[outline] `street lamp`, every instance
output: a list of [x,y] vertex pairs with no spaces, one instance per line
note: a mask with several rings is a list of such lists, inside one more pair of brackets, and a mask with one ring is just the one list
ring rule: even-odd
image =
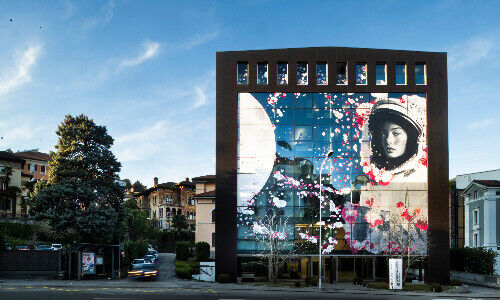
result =
[[320,174],[319,178],[320,182],[319,191],[319,265],[319,273],[318,288],[321,289],[322,283],[322,269],[321,265],[322,261],[322,251],[321,247],[322,243],[322,171],[324,164],[325,163],[327,159],[331,157],[333,153],[333,150],[329,150],[325,156],[321,165],[320,170]]

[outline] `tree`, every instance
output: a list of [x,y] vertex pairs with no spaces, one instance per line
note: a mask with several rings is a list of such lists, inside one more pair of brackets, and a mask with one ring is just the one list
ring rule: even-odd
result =
[[123,180],[125,183],[125,189],[128,191],[130,191],[131,187],[132,189],[132,184],[130,180],[128,179],[123,179]]
[[139,193],[144,191],[146,190],[146,186],[144,186],[141,182],[137,180],[137,181],[134,182],[132,186],[134,192],[139,192]]
[[287,228],[290,227],[287,218],[283,217],[282,210],[274,208],[271,208],[267,214],[253,225],[253,231],[256,237],[259,242],[260,248],[257,256],[263,260],[263,264],[268,264],[269,270],[269,277],[272,282],[277,282],[279,267],[283,262],[291,261],[294,257],[294,241],[287,239],[288,235]]
[[403,265],[403,284],[405,284],[407,275],[411,266],[418,262],[424,261],[426,256],[429,243],[427,235],[427,221],[421,213],[421,208],[411,209],[409,203],[408,192],[405,193],[405,203],[401,202],[397,202],[398,213],[391,213],[389,221],[391,225],[388,238],[389,244],[388,254],[393,257],[402,259]]
[[174,215],[172,219],[172,227],[180,233],[180,231],[187,229],[188,227],[187,221],[184,215]]
[[154,225],[153,221],[148,219],[148,212],[140,210],[135,199],[128,199],[123,205],[124,220],[123,223],[124,231],[128,232],[128,239],[136,241],[143,240],[149,237],[151,233],[155,231]]
[[36,221],[46,220],[55,231],[64,231],[68,229],[75,229],[81,241],[109,243],[117,239],[122,217],[121,212],[121,199],[123,199],[123,191],[115,181],[118,177],[121,166],[110,149],[113,144],[113,139],[107,132],[106,127],[97,125],[84,114],[74,117],[67,115],[56,132],[59,137],[58,143],[55,147],[58,152],[51,152],[50,170],[48,174],[48,183],[36,183],[32,196],[32,203],[31,213]]

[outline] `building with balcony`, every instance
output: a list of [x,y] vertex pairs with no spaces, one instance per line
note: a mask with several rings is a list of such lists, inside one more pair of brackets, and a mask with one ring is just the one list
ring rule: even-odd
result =
[[158,228],[165,229],[170,229],[172,226],[172,218],[176,215],[181,215],[185,216],[188,224],[194,230],[196,219],[196,210],[193,198],[195,194],[195,185],[187,179],[179,183],[172,182],[158,183],[158,178],[154,177],[154,186],[142,192],[137,194],[137,202],[139,207],[144,210],[148,211],[150,218],[156,220]]

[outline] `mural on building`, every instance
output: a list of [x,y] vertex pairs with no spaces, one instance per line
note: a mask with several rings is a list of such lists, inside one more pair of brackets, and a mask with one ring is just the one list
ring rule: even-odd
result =
[[[427,155],[426,132],[426,94],[310,93],[240,93],[238,98],[238,156],[237,195],[238,253],[254,253],[259,251],[259,236],[271,234],[265,223],[266,216],[280,214],[284,228],[279,231],[280,238],[291,241],[286,249],[306,253],[317,253],[319,230],[319,206],[322,206],[322,250],[324,254],[335,253],[385,253],[407,251],[425,255],[427,242]],[[401,249],[394,237],[398,236],[412,236],[411,249]]]

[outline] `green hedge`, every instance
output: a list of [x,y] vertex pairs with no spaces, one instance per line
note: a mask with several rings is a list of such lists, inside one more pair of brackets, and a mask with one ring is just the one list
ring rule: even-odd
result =
[[180,238],[177,231],[164,230],[159,232],[156,236],[156,240],[151,243],[156,245],[158,252],[167,253],[174,253],[176,250],[177,246],[176,246],[179,241],[185,241],[194,242],[194,232],[187,230],[181,231]]
[[189,257],[189,254],[190,242],[178,242],[176,248],[176,260],[183,261],[187,261]]
[[208,243],[204,242],[199,242],[197,243],[196,244],[196,260],[199,261],[208,261],[210,258],[210,246]]
[[0,222],[0,232],[2,232],[7,236],[8,236],[25,240],[30,240],[34,232],[34,225],[30,224],[17,223],[5,222]]
[[184,279],[191,279],[193,274],[195,274],[199,273],[199,263],[196,261],[182,261],[176,260],[175,263],[175,270],[177,277]]
[[124,243],[125,259],[126,264],[129,264],[134,260],[132,259],[141,258],[148,253],[148,243],[145,241],[135,241],[129,240]]
[[472,248],[467,247],[463,248],[454,248],[450,249],[450,268],[453,270],[472,273],[481,274],[493,274],[494,270],[495,261],[496,253],[491,249],[487,249],[482,247],[478,247]]

